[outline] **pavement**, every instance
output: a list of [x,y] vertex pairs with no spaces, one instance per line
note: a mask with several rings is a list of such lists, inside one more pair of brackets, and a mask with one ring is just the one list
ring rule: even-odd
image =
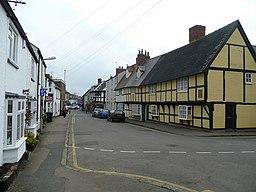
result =
[[130,119],[126,119],[126,122],[132,124],[155,130],[169,133],[177,135],[185,136],[204,137],[223,137],[244,136],[256,136],[256,128],[252,129],[232,129],[214,130],[204,129],[202,128],[190,127],[182,125],[177,125],[151,121],[142,122],[137,120]]

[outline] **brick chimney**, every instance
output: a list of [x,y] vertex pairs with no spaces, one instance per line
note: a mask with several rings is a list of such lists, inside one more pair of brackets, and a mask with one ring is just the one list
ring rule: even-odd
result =
[[118,67],[120,68],[116,68],[116,75],[117,75],[122,72],[126,70],[121,66]]
[[194,41],[198,40],[203,37],[205,36],[205,31],[206,27],[201,25],[196,25],[190,28],[189,29],[189,43],[190,43]]
[[100,78],[98,78],[98,86],[102,81],[102,79]]
[[145,53],[143,53],[143,49],[141,49],[141,51],[140,49],[136,59],[136,65],[143,65],[143,64],[146,60],[150,59],[149,52],[148,53],[145,49]]

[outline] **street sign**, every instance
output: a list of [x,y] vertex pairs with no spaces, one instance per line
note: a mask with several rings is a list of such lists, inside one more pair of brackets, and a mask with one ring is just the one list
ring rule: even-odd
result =
[[44,93],[44,89],[40,89],[40,96],[43,97],[45,92]]

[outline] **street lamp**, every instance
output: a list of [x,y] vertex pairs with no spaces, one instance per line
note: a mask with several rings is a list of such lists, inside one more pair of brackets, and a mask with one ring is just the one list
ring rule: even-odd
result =
[[55,60],[57,58],[54,56],[50,57],[48,57],[42,60],[45,60],[43,61],[48,60]]

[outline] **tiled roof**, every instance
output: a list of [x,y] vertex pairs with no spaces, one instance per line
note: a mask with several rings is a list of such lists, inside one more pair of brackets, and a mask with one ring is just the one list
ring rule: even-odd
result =
[[232,34],[237,27],[243,35],[244,39],[255,59],[255,52],[253,53],[253,49],[248,39],[245,34],[239,21],[237,20],[226,26],[198,40],[163,55],[161,57],[157,63],[150,72],[141,84],[142,85],[153,84],[191,75],[197,74],[203,72],[208,69],[208,68],[214,59],[225,44],[228,39]]

